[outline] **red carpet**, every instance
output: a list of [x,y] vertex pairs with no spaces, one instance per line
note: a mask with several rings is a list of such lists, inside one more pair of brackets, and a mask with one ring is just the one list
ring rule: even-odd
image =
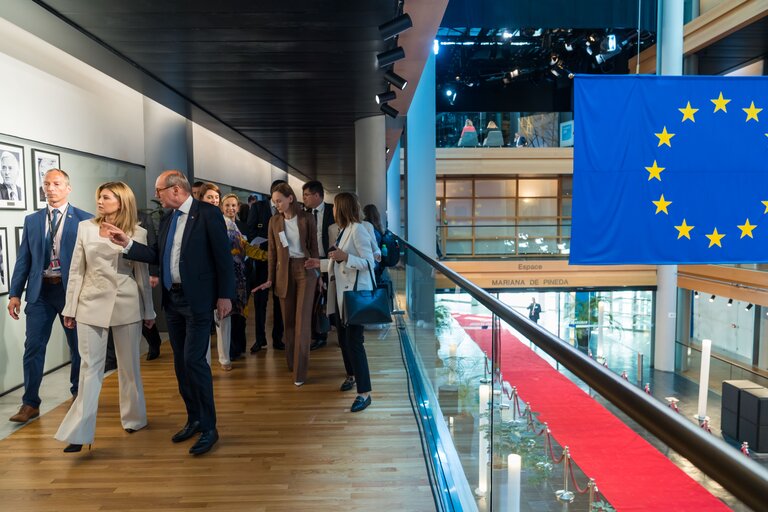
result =
[[[573,459],[585,474],[594,478],[601,493],[619,511],[711,511],[730,510],[727,506],[689,477],[666,457],[568,379],[553,368],[507,330],[503,330],[502,339],[501,367],[504,380],[517,387],[522,402],[530,402],[540,421],[547,422],[553,436],[561,446],[568,445]],[[492,330],[467,330],[468,335],[490,356]],[[461,326],[490,325],[490,318],[485,316],[455,315]],[[579,482],[582,487],[587,483]]]

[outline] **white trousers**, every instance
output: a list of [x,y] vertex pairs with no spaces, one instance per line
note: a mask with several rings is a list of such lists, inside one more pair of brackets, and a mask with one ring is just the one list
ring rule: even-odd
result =
[[[99,397],[104,376],[104,369],[108,338],[108,328],[97,327],[77,322],[78,344],[81,360],[78,394],[55,435],[57,440],[75,444],[91,444],[94,440]],[[118,369],[120,414],[123,428],[138,430],[147,425],[146,407],[140,371],[140,346],[142,321],[119,326],[112,326]]]
[[230,356],[231,334],[231,316],[227,316],[226,318],[220,320],[218,325],[216,326],[218,355],[220,364],[225,365],[231,364]]

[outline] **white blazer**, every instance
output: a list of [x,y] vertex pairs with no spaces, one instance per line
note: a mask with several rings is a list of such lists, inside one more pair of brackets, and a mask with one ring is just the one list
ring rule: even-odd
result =
[[[375,260],[380,262],[381,254],[381,250],[376,240],[374,228],[370,222],[362,221],[362,224],[368,232],[371,240],[371,246]],[[334,245],[340,231],[339,225],[335,223],[329,226],[329,235],[330,245]]]
[[[76,242],[72,258],[67,289],[66,302],[62,315],[75,318],[77,322],[104,328],[111,326],[123,325],[155,318],[147,264],[123,258],[122,247],[99,235],[99,227],[92,219],[79,222]],[[143,244],[147,244],[147,233],[145,229],[137,225],[131,239]]]
[[321,270],[328,273],[329,279],[327,310],[328,314],[337,312],[341,315],[343,311],[343,295],[345,291],[349,291],[354,289],[355,280],[359,273],[357,290],[372,290],[375,286],[371,279],[374,263],[371,238],[366,228],[361,223],[354,223],[345,228],[337,247],[349,255],[347,261],[338,263],[333,260],[327,259],[321,259]]

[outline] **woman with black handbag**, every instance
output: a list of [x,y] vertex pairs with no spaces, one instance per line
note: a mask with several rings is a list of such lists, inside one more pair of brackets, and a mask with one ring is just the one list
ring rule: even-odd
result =
[[309,258],[306,263],[307,268],[318,268],[329,274],[329,284],[327,309],[328,315],[336,312],[335,319],[347,377],[340,387],[343,392],[357,386],[357,396],[351,407],[351,412],[361,411],[371,404],[371,383],[366,352],[364,346],[364,329],[362,323],[352,323],[345,316],[345,293],[360,290],[370,291],[376,289],[373,278],[374,256],[371,248],[372,242],[367,230],[360,222],[360,207],[357,197],[350,193],[339,193],[334,199],[334,217],[341,230],[334,245],[329,250],[327,259]]

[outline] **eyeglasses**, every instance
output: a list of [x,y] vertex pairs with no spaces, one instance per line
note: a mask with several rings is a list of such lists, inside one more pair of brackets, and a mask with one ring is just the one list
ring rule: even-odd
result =
[[155,192],[158,197],[160,193],[161,192],[168,189],[173,187],[175,185],[173,185],[162,188],[155,188]]

